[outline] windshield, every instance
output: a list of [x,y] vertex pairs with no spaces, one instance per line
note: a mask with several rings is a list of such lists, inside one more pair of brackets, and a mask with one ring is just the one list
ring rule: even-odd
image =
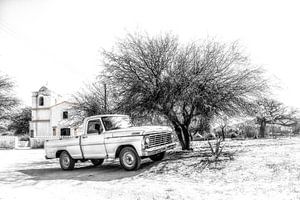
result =
[[106,131],[114,130],[119,129],[127,128],[132,126],[131,121],[130,123],[130,118],[127,116],[109,116],[107,117],[102,117],[102,121],[104,125]]

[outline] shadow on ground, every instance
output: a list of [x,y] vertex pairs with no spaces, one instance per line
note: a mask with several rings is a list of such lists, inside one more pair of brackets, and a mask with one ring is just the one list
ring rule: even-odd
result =
[[[22,179],[28,180],[32,180],[36,181],[43,180],[68,180],[91,181],[109,181],[133,177],[141,174],[146,171],[151,171],[153,166],[154,167],[162,163],[162,168],[177,160],[181,160],[193,158],[200,158],[204,161],[212,154],[205,150],[203,151],[180,151],[170,152],[163,161],[157,162],[153,162],[149,159],[143,160],[142,164],[140,169],[136,171],[126,171],[120,166],[119,162],[115,162],[111,163],[107,162],[103,165],[98,167],[93,167],[90,162],[76,164],[75,169],[70,171],[64,171],[59,168],[58,163],[54,162],[54,160],[50,162],[47,161],[35,163],[30,163],[31,167],[26,167],[21,170],[15,171],[27,176]],[[233,156],[224,152],[222,156],[228,157]],[[207,162],[201,162],[195,163],[198,165],[202,165]],[[160,170],[155,169],[155,173],[158,173]]]
[[101,166],[97,167],[92,166],[92,165],[76,167],[74,170],[68,171],[64,171],[57,167],[53,168],[36,168],[20,170],[16,171],[26,175],[31,176],[26,180],[37,180],[35,181],[44,180],[68,180],[91,181],[108,181],[121,179],[136,176],[151,168],[153,166],[157,164],[149,160],[150,161],[143,162],[140,169],[136,171],[125,171],[119,164],[107,163]]

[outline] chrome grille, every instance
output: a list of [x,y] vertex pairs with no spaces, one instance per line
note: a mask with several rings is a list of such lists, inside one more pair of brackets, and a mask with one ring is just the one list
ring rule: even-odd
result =
[[154,147],[167,144],[172,143],[171,133],[161,133],[163,134],[158,134],[150,135],[149,138],[150,142],[148,146],[149,147]]

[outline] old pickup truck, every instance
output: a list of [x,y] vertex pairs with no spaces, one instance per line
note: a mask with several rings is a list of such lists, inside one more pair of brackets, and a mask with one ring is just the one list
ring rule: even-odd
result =
[[154,161],[158,161],[163,159],[166,151],[174,148],[175,146],[174,140],[171,128],[166,126],[148,126],[132,127],[129,116],[125,115],[97,115],[85,119],[83,126],[84,130],[83,133],[73,137],[46,141],[44,146],[47,159],[59,158],[60,165],[63,170],[70,170],[74,169],[75,163],[78,161],[84,162],[90,160],[93,165],[97,166],[102,164],[104,160],[110,158],[115,159],[119,158],[121,166],[126,170],[137,170],[140,166],[142,158],[149,158]]

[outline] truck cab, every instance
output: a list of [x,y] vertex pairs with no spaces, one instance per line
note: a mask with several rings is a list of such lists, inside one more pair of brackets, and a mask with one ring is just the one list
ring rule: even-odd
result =
[[62,138],[45,142],[46,159],[59,158],[60,165],[63,170],[69,170],[73,169],[77,161],[85,161],[89,160],[96,166],[101,165],[106,158],[119,159],[122,166],[125,170],[136,170],[140,167],[141,159],[148,157],[154,161],[162,160],[166,151],[175,148],[174,137],[171,127],[165,126],[144,126],[136,127],[132,125],[129,116],[125,115],[97,115],[85,119],[83,125],[83,131],[80,135],[68,138]]

